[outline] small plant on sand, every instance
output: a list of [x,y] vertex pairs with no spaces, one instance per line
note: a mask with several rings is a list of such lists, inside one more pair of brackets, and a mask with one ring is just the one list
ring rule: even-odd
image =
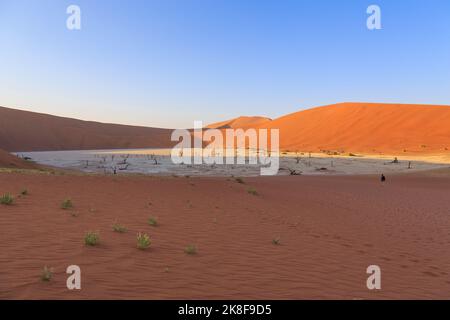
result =
[[41,280],[47,282],[51,280],[53,275],[53,269],[46,266],[43,269],[41,276]]
[[62,202],[61,207],[62,209],[66,210],[71,209],[73,208],[73,204],[71,199],[66,199]]
[[28,190],[27,189],[23,189],[21,192],[21,195],[26,196],[24,195],[28,195]]
[[0,203],[3,205],[12,205],[14,201],[14,197],[11,194],[7,193],[3,195],[0,198]]
[[272,241],[272,244],[276,245],[280,245],[280,239],[278,236],[276,239],[275,237]]
[[87,232],[84,238],[85,245],[90,246],[96,246],[99,242],[100,238],[98,233],[96,232],[88,231],[90,232]]
[[127,232],[127,228],[125,228],[125,227],[121,225],[116,222],[117,223],[114,223],[113,227],[113,231],[120,233],[124,233]]
[[242,178],[238,177],[236,178],[235,179],[235,180],[237,183],[244,184],[244,180]]
[[151,217],[148,219],[148,224],[152,226],[157,226],[158,224],[157,220],[155,219],[157,218]]
[[256,196],[258,195],[258,192],[253,188],[249,188],[248,191],[249,194]]
[[184,249],[186,250],[184,250],[186,254],[193,255],[197,253],[197,249],[195,245],[189,245]]
[[144,233],[138,233],[137,236],[137,248],[143,250],[147,249],[151,244],[150,236]]

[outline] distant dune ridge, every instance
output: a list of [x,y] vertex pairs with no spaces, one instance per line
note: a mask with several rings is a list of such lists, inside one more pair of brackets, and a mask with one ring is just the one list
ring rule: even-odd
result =
[[[207,128],[257,128],[278,128],[280,132],[280,146],[282,150],[310,152],[333,151],[340,153],[360,152],[370,154],[441,154],[450,152],[450,106],[401,104],[361,103],[341,103],[300,111],[272,120],[265,117],[241,117],[208,125]],[[169,141],[172,130],[111,124],[78,120],[0,107],[0,149],[11,151],[70,150],[170,147],[176,143]]]
[[173,145],[170,140],[171,129],[164,129],[122,125],[85,121],[37,113],[0,107],[0,148],[11,152],[22,151],[76,150],[133,148],[160,147],[168,147]]
[[251,127],[260,126],[268,122],[272,121],[270,118],[258,116],[251,116],[253,117],[245,116],[240,116],[242,117],[235,118],[230,120],[214,123],[207,126],[207,128],[215,129],[238,128],[246,128]]

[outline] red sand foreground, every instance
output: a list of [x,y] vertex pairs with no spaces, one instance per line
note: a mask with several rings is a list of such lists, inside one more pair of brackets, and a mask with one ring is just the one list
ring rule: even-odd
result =
[[[0,205],[0,298],[43,298],[70,299],[74,298],[203,299],[262,299],[342,298],[347,299],[408,298],[450,298],[450,256],[448,249],[450,242],[450,178],[449,169],[435,173],[389,176],[384,185],[375,176],[329,177],[289,176],[285,177],[246,178],[243,185],[231,178],[133,177],[0,173],[0,194],[8,192],[18,195],[25,187],[29,194],[17,197],[13,205]],[[66,267],[73,264],[81,266],[82,291],[69,291],[66,287]],[[369,291],[366,287],[366,268],[373,264],[381,266],[382,290]],[[101,244],[97,247],[86,247],[83,242],[84,234],[90,230],[99,231]],[[152,245],[144,251],[136,249],[136,235],[140,231],[151,235]],[[54,277],[49,283],[39,280],[45,265],[54,268]],[[70,197],[75,205],[71,210],[61,210],[61,201]],[[128,228],[128,232],[122,234],[111,231],[115,221]],[[197,246],[197,255],[187,255],[183,250],[190,244]],[[149,217],[156,217],[159,225],[154,227],[147,224]],[[251,188],[256,191],[256,195],[247,192]],[[279,245],[271,243],[279,237]]]

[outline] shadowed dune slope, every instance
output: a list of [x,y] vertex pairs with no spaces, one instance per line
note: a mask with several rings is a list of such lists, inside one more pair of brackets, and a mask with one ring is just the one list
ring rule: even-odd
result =
[[425,154],[450,152],[450,106],[364,103],[342,103],[328,106],[319,107],[290,114],[262,124],[259,127],[280,129],[280,145],[282,149],[307,151],[334,150],[343,152],[386,153],[418,153]]
[[40,166],[31,162],[26,161],[9,153],[5,151],[0,149],[0,168],[4,168],[23,169],[35,169],[40,168]]
[[97,122],[85,121],[0,107],[0,148],[11,152],[18,151],[72,150],[103,149],[137,148],[156,147],[169,147],[173,145],[170,139],[171,129],[164,129],[101,123]]

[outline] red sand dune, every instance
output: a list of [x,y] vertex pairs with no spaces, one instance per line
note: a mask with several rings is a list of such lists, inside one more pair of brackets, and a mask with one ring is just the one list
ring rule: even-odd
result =
[[[209,125],[208,128],[280,128],[280,146],[282,150],[318,152],[324,150],[344,152],[357,152],[373,154],[383,153],[388,154],[439,154],[448,153],[450,148],[450,106],[358,103],[343,103],[301,111],[272,120],[262,117],[242,117]],[[170,139],[171,130],[90,122],[4,108],[0,108],[0,148],[10,151],[19,151],[97,149],[160,147],[169,147],[175,144]]]
[[144,127],[120,125],[78,120],[31,112],[0,107],[0,149],[12,151],[75,150],[100,149],[140,148],[153,147],[168,147],[174,144],[170,140],[171,129],[148,128]]
[[36,169],[40,168],[40,166],[32,162],[27,161],[13,155],[5,151],[1,150],[0,151],[0,168],[4,168],[23,169]]
[[321,150],[331,150],[347,152],[360,152],[372,154],[381,153],[399,154],[404,152],[425,154],[450,152],[450,106],[393,104],[355,103],[343,103],[320,107],[290,114],[262,124],[260,127],[280,129],[280,145],[282,149],[317,152]]
[[270,118],[255,116],[250,117],[248,116],[243,116],[229,120],[224,121],[211,124],[206,127],[209,128],[214,129],[237,128],[245,128],[258,126],[262,125],[267,122],[269,122],[272,120]]
[[[449,198],[450,186],[448,175],[440,178],[421,175],[388,176],[386,183],[381,183],[378,176],[363,176],[315,177],[299,176],[244,178],[245,185],[226,178],[125,177],[72,175],[14,174],[0,173],[0,193],[18,194],[25,187],[29,194],[21,197],[11,206],[0,205],[0,298],[99,299],[103,298],[176,299],[230,299],[373,298],[435,298],[448,299],[450,256],[447,251],[450,240]],[[80,265],[82,273],[81,291],[69,291],[66,287],[66,267],[73,264]],[[368,265],[378,265],[381,269],[381,291],[369,291],[366,286]],[[146,252],[136,249],[136,235],[139,231],[148,233],[153,241]],[[86,247],[82,239],[87,231],[99,231],[101,244],[97,247]],[[47,283],[39,280],[44,265],[54,269],[53,279]],[[129,229],[122,235],[112,231],[112,226],[116,221]],[[74,204],[73,210],[61,210],[61,201],[70,197]],[[197,255],[187,255],[183,251],[189,243],[197,246]],[[156,216],[159,226],[148,226],[147,219]],[[257,190],[258,196],[247,193],[248,187]],[[271,244],[276,237],[280,239],[280,245]]]

